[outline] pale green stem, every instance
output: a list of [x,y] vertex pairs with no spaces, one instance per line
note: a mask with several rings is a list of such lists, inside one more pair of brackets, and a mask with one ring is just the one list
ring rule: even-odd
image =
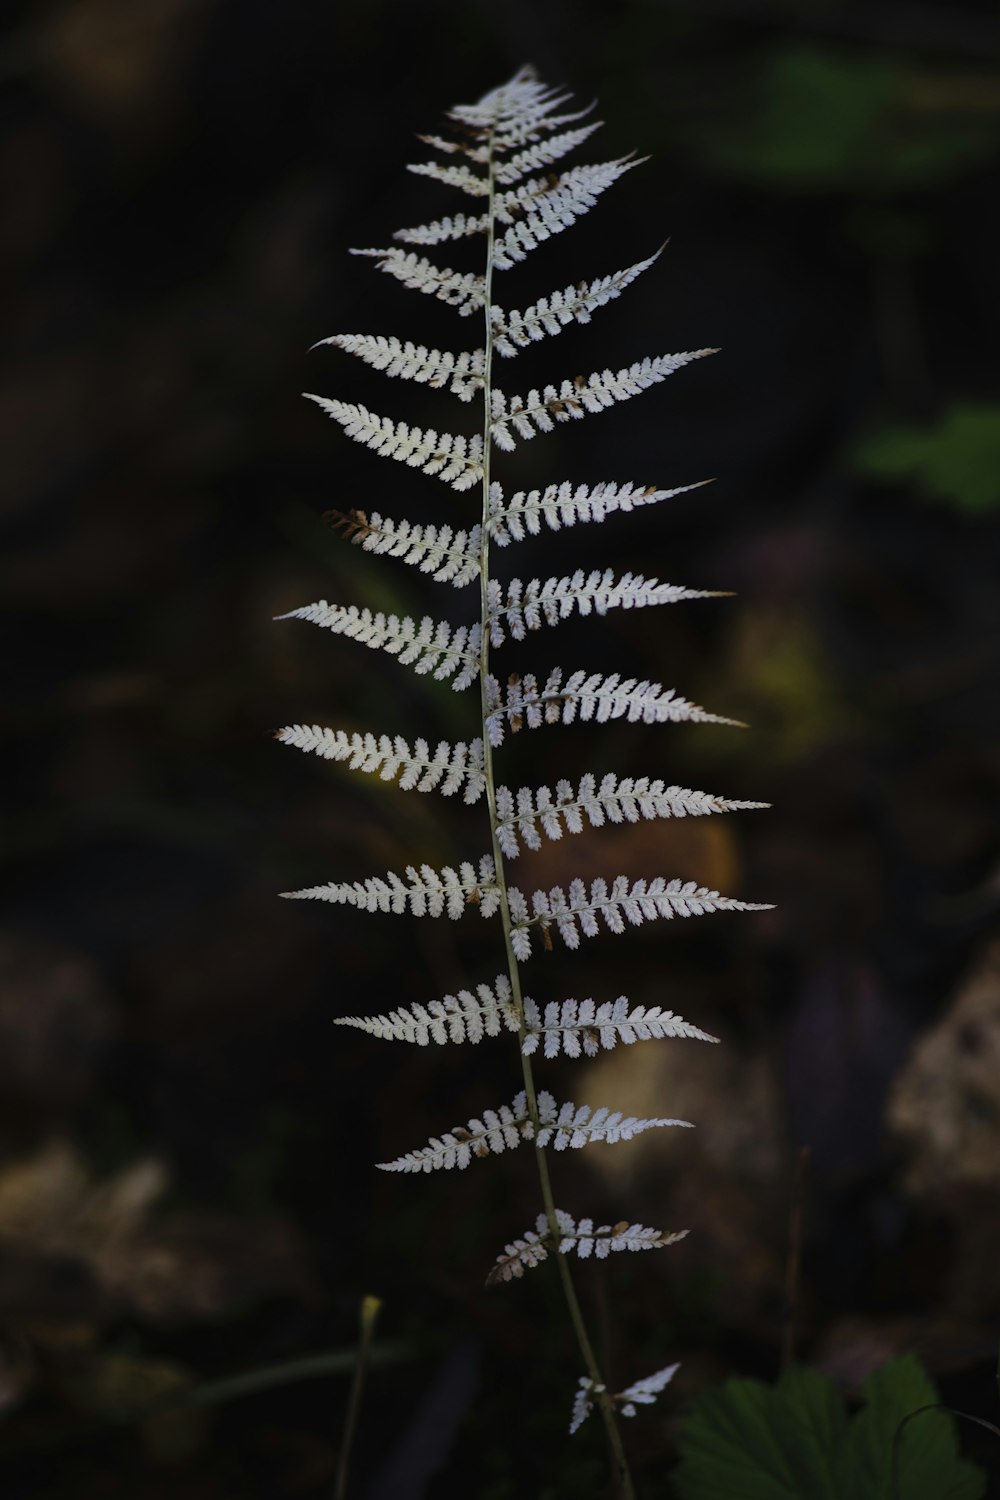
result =
[[366,1295],[362,1299],[359,1315],[359,1342],[337,1467],[333,1500],[346,1500],[350,1456],[359,1416],[365,1376],[376,1323],[381,1306],[381,1299],[372,1295]]
[[[491,313],[494,246],[495,163],[492,149],[489,160],[488,237],[484,289],[485,322],[483,463],[480,568],[481,623],[480,682],[485,786],[493,856],[513,1003],[519,1023],[519,1046],[527,1109],[537,1137],[540,1126],[535,1083],[531,1059],[523,1050],[526,1032],[519,966],[512,944],[512,926],[503,855],[497,832],[496,788],[493,767],[493,751],[488,734],[489,705],[487,695],[490,642],[489,602],[491,413],[493,334]],[[536,1144],[535,1155],[545,1212],[564,1296],[585,1368],[595,1388],[594,1397],[604,1424],[621,1500],[635,1500],[635,1491],[611,1395],[607,1391],[586,1325],[566,1256],[559,1248],[561,1238],[545,1148]]]

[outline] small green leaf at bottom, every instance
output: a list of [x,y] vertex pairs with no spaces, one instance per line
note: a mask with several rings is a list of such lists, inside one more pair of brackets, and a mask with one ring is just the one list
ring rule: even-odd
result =
[[[849,1420],[843,1400],[830,1380],[817,1372],[798,1367],[784,1373],[773,1388],[753,1380],[733,1379],[700,1395],[681,1423],[677,1440],[681,1461],[671,1478],[679,1500],[890,1500],[890,1464],[897,1427],[909,1413],[938,1399],[932,1383],[916,1359],[906,1355],[868,1378],[861,1389],[866,1406]],[[942,1410],[917,1415],[904,1429],[898,1449],[898,1495],[906,1500],[982,1500],[987,1478],[979,1467],[960,1457],[954,1419]]]

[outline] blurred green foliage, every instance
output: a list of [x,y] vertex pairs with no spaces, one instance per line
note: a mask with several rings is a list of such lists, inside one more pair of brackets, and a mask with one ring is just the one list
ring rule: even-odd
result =
[[[905,1355],[868,1377],[861,1388],[865,1408],[850,1418],[832,1381],[817,1372],[800,1367],[787,1370],[773,1387],[752,1380],[736,1379],[702,1393],[680,1425],[677,1441],[682,1460],[672,1479],[680,1500],[848,1500],[889,1500],[893,1445],[900,1424],[910,1414],[939,1400],[932,1382],[915,1357]],[[986,1474],[977,1466],[959,1456],[954,1418],[941,1410],[924,1412],[906,1425],[897,1449],[896,1493],[907,1500],[979,1500],[986,1492]]]
[[901,191],[946,179],[990,156],[1000,145],[999,91],[990,106],[990,89],[966,89],[964,80],[924,71],[905,60],[825,47],[785,44],[765,54],[736,103],[741,128],[732,117],[709,128],[702,141],[708,164],[784,191]]
[[937,424],[924,428],[905,426],[890,427],[869,436],[856,453],[857,468],[863,473],[881,480],[909,480],[923,496],[949,503],[968,513],[984,512],[1000,504],[1000,405],[956,404]]

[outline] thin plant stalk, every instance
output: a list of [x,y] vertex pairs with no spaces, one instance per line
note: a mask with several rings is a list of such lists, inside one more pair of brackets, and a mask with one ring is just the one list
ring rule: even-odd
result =
[[[519,1023],[518,1038],[527,1108],[537,1136],[540,1125],[536,1088],[531,1058],[523,1049],[526,1031],[519,965],[512,943],[512,926],[503,855],[497,832],[496,786],[488,721],[490,711],[487,695],[490,642],[489,593],[490,571],[491,399],[494,346],[492,316],[495,222],[495,160],[491,141],[487,211],[487,249],[484,291],[485,326],[483,463],[480,559],[480,603],[481,647],[479,671],[486,798],[512,1000]],[[604,1425],[620,1500],[635,1500],[635,1491],[614,1406],[598,1362],[565,1254],[559,1248],[561,1239],[545,1147],[535,1145],[535,1156],[543,1202],[566,1307]]]
[[796,1157],[789,1222],[789,1238],[786,1268],[784,1317],[781,1344],[781,1369],[786,1370],[794,1363],[796,1347],[801,1287],[801,1268],[807,1175],[811,1148],[805,1145],[800,1147]]
[[350,1456],[357,1425],[370,1351],[376,1323],[382,1304],[381,1299],[373,1295],[365,1295],[362,1299],[359,1316],[359,1341],[353,1377],[348,1402],[338,1460],[333,1500],[346,1500]]

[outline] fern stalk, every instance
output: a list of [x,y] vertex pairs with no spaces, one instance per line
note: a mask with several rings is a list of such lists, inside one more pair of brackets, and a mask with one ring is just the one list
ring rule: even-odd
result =
[[596,1393],[622,1500],[635,1500],[635,1490],[614,1406],[596,1356],[567,1259],[560,1247],[562,1237],[551,1182],[546,1147],[537,1143],[540,1121],[532,1058],[524,1049],[527,1033],[519,964],[512,942],[513,925],[508,896],[504,858],[499,839],[493,752],[487,722],[492,712],[488,694],[491,601],[489,595],[490,571],[491,398],[494,335],[492,316],[492,291],[494,268],[496,165],[491,129],[489,139],[487,211],[487,249],[484,279],[485,351],[483,393],[483,461],[480,560],[480,600],[481,648],[479,677],[486,801],[512,1000],[517,1017],[520,1059],[528,1112],[536,1135],[535,1156],[542,1198],[565,1301],[584,1365]]

